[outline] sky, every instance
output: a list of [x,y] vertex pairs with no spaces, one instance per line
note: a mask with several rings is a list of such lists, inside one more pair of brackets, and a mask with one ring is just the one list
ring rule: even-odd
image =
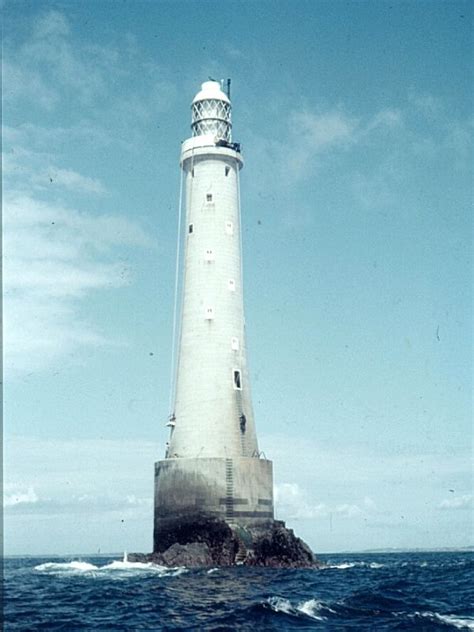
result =
[[274,463],[276,513],[319,553],[379,548],[454,547],[472,545],[472,325],[473,7],[471,2],[303,1],[49,1],[3,1],[4,370],[4,509],[6,554],[64,554],[152,550],[153,462],[163,457],[167,433],[181,142],[190,136],[190,102],[204,80],[232,77],[233,139],[241,142],[245,165],[241,175],[246,324],[254,407],[260,448]]

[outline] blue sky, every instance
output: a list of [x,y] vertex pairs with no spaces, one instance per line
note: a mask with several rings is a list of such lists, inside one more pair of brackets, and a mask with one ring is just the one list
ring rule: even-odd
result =
[[472,4],[467,2],[107,2],[4,2],[3,119],[5,302],[5,553],[64,553],[151,549],[153,462],[163,456],[168,411],[180,142],[190,135],[190,103],[202,80],[232,77],[234,139],[242,142],[245,164],[241,179],[246,315],[255,413],[261,449],[274,461],[277,513],[319,552],[380,547],[457,546],[472,544],[472,104]]

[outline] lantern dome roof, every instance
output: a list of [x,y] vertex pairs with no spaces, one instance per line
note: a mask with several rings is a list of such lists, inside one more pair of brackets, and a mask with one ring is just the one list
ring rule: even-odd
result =
[[199,101],[213,99],[221,100],[225,102],[230,104],[229,98],[221,88],[221,84],[217,81],[209,81],[202,83],[200,91],[196,95],[193,100],[193,104]]

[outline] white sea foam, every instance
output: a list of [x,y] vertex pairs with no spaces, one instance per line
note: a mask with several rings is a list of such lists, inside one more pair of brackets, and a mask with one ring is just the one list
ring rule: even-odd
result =
[[291,614],[295,612],[295,610],[288,599],[286,599],[279,597],[270,597],[268,600],[269,605],[274,611],[279,612],[283,612],[287,614]]
[[138,562],[118,561],[118,560],[110,563],[102,567],[101,566],[101,570],[117,570],[121,571],[134,570],[143,570],[148,571],[150,570],[159,571],[159,572],[168,570],[167,567],[156,565],[150,562],[146,563]]
[[66,563],[59,563],[49,562],[38,565],[33,568],[38,571],[57,572],[85,572],[94,571],[98,569],[98,567],[92,564],[86,562],[78,561],[73,561]]
[[452,626],[457,629],[464,630],[474,630],[474,618],[464,616],[460,617],[455,615],[442,615],[438,613],[434,612],[416,612],[414,616],[419,616],[433,620],[436,620]]
[[108,574],[112,572],[116,576],[128,576],[134,573],[144,573],[142,572],[157,574],[160,576],[176,576],[188,571],[183,567],[178,567],[170,568],[151,563],[133,562],[128,562],[125,555],[124,560],[115,560],[105,565],[100,567],[90,563],[79,561],[74,561],[62,563],[49,562],[33,567],[37,571],[57,574],[78,573],[90,573],[95,576]]
[[303,614],[312,619],[322,621],[326,619],[321,615],[321,610],[325,610],[330,612],[334,612],[322,602],[314,598],[306,601],[301,601],[295,606],[287,599],[275,596],[269,598],[267,601],[273,611],[278,612],[282,612],[286,614],[294,615]]
[[374,569],[379,569],[384,567],[386,565],[374,562],[369,563],[365,562],[343,562],[338,564],[331,564],[323,566],[321,570],[328,569],[335,569],[344,570],[359,567],[359,568],[364,567]]
[[207,574],[211,574],[219,570],[218,568],[212,568],[208,570],[207,573]]
[[321,609],[329,610],[331,612],[335,612],[327,607],[321,602],[315,599],[311,599],[301,603],[297,606],[297,610],[308,616],[313,619],[318,620],[326,620],[320,613]]

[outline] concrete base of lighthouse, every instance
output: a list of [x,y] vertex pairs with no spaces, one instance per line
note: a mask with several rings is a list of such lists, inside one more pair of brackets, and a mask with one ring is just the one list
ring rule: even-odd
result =
[[218,458],[172,458],[157,462],[155,466],[155,508],[153,552],[148,554],[132,553],[128,555],[129,561],[151,563],[171,567],[225,567],[238,565],[283,568],[319,568],[320,564],[308,546],[280,521],[274,520],[272,484],[272,462],[263,459],[244,457]]
[[193,567],[222,567],[238,565],[283,568],[317,568],[321,566],[309,547],[282,522],[274,519],[273,504],[272,463],[264,459],[244,457],[225,458],[215,457],[211,458],[171,458],[158,461],[155,465],[155,507],[153,552],[148,554],[132,553],[128,555],[129,561],[151,563],[172,567],[180,566]]
[[274,520],[273,509],[273,481],[272,462],[265,459],[242,457],[227,458],[215,457],[211,458],[175,458],[158,461],[155,465],[155,521],[152,554],[129,553],[128,560],[138,562],[147,562],[167,566],[206,567],[242,565],[281,568],[318,568],[320,564],[309,547],[279,520]]
[[218,458],[172,458],[159,461],[155,465],[154,552],[161,552],[168,548],[172,542],[174,533],[179,531],[182,525],[190,525],[208,520],[222,520],[232,527],[252,527],[273,522],[273,485],[272,462],[264,459],[244,457]]

